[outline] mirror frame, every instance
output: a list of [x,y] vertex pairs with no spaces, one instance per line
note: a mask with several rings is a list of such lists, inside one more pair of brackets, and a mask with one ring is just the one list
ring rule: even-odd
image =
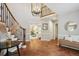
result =
[[[77,23],[73,21],[68,21],[65,25],[65,30],[70,32],[74,31],[77,27]],[[70,27],[72,28],[69,28]],[[69,30],[70,29],[72,30]]]

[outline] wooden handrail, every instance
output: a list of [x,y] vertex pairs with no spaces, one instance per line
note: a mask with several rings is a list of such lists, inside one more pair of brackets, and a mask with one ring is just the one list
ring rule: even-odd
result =
[[20,25],[20,28],[24,28],[22,27],[21,26],[17,21],[13,15],[10,11],[7,5],[6,4],[5,2],[4,4],[12,17],[17,24]]
[[5,2],[4,4],[9,12],[10,14],[16,22],[17,23],[19,24],[15,19],[13,15],[10,11],[7,5],[6,4]]
[[[26,31],[26,29],[21,26],[17,21],[9,9],[6,3],[1,3],[1,22],[4,22],[9,29],[11,29],[11,25],[12,26],[16,24],[18,25],[19,29],[18,30],[16,29],[15,28],[16,32],[12,34],[14,35],[19,39],[23,39],[24,45],[25,43]],[[14,22],[14,23],[13,24],[13,22]]]

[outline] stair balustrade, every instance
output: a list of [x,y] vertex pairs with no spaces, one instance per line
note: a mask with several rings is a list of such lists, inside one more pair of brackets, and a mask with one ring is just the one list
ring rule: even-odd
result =
[[0,12],[1,16],[0,14],[1,20],[0,21],[5,23],[7,28],[9,28],[9,30],[11,33],[12,34],[16,36],[14,37],[17,37],[21,42],[22,40],[25,45],[25,40],[26,34],[25,36],[26,32],[26,29],[20,26],[20,25],[16,20],[11,12],[8,7],[6,3],[1,3],[0,8],[0,10],[1,14]]

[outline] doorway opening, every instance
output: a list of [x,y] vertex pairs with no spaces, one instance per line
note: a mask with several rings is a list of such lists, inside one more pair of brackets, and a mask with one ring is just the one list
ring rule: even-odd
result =
[[37,38],[42,39],[40,38],[39,37],[41,33],[41,30],[39,26],[35,24],[31,24],[33,25],[30,25],[30,39],[39,39]]
[[58,39],[58,22],[56,20],[52,20],[52,25],[53,25],[52,29],[53,27],[52,31],[54,32],[52,32],[53,36],[53,39],[56,40]]

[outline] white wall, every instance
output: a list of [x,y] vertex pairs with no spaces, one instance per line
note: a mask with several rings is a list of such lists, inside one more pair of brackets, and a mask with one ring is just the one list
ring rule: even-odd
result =
[[[31,11],[31,5],[27,3],[28,4],[18,3],[20,4],[14,3],[12,3],[8,4],[10,3],[7,4],[12,13],[16,19],[20,24],[22,27],[26,28],[26,39],[29,40],[30,38],[29,34],[30,36],[29,30],[30,28],[28,27],[32,24],[35,24],[39,26],[40,24],[41,26],[39,27],[42,27],[42,23],[48,23],[49,27],[52,26],[50,27],[54,26],[49,23],[49,19],[46,20],[46,17],[45,20],[43,20],[38,16],[32,16]],[[47,39],[52,39],[52,34],[51,36],[52,32],[49,31],[53,29],[48,29],[48,31],[42,31],[41,35],[42,39],[49,40]],[[50,24],[50,25],[49,26],[49,24]]]
[[64,35],[62,34],[67,35],[69,33],[63,28],[65,28],[65,24],[69,21],[73,21],[77,23],[77,29],[72,32],[71,34],[74,35],[79,35],[79,18],[78,14],[79,16],[79,11],[76,11],[74,12],[63,15],[62,14],[62,18],[60,15],[59,22],[59,34]]
[[[73,3],[72,4],[66,3],[68,4],[64,3],[66,4],[62,3],[64,4],[60,3],[55,3],[57,4],[53,3],[49,3],[51,4],[45,4],[52,10],[56,9],[55,10],[57,11],[58,17],[58,34],[61,35],[67,35],[68,34],[66,30],[65,31],[64,27],[66,23],[66,22],[72,20],[70,21],[75,21],[78,25],[77,29],[70,34],[75,34],[79,35],[79,31],[78,33],[79,29],[79,7],[78,9],[79,5],[79,4]],[[27,41],[29,38],[29,25],[32,24],[42,24],[40,23],[45,22],[49,23],[48,19],[49,20],[52,20],[52,16],[51,18],[44,18],[44,20],[43,20],[37,16],[32,16],[31,11],[31,5],[27,3],[26,4],[24,3],[25,4],[21,3],[17,4],[18,3],[11,3],[9,4],[10,3],[7,4],[12,13],[16,19],[21,25],[22,27],[26,28],[26,33],[27,31],[26,36]],[[49,30],[49,31],[45,33],[46,32],[42,32],[42,37],[46,39],[50,39],[54,36],[52,36],[52,31],[51,33],[49,32],[53,30],[54,29],[50,30]],[[53,26],[54,25],[48,27],[51,27],[48,29],[52,28]]]
[[76,30],[71,33],[71,35],[79,35],[79,31],[78,33],[79,29],[79,3],[52,3],[54,4],[51,3],[46,5],[52,10],[56,10],[56,11],[58,15],[58,34],[64,36],[64,35],[68,35],[68,32],[64,29],[65,27],[66,22],[71,21],[73,21],[77,23],[77,25],[78,25]]

